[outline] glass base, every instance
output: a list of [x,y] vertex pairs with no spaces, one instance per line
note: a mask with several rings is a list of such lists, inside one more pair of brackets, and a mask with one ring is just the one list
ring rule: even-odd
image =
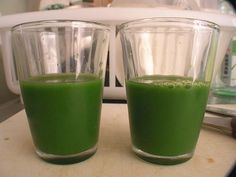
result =
[[96,153],[97,147],[96,145],[95,147],[94,147],[90,149],[76,154],[64,155],[59,155],[49,154],[39,151],[41,150],[36,149],[36,152],[39,157],[48,162],[56,164],[71,164],[83,161],[89,158]]
[[140,158],[148,162],[149,162],[162,165],[173,165],[185,162],[192,158],[193,154],[193,152],[181,155],[175,156],[163,156],[151,154],[143,151],[135,147],[132,148],[136,155]]

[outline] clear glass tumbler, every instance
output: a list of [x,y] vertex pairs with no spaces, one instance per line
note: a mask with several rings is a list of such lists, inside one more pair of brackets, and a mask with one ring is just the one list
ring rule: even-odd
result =
[[50,162],[64,164],[78,162],[87,159],[96,152],[98,139],[104,78],[108,47],[110,28],[104,25],[90,22],[72,21],[48,21],[34,22],[23,24],[13,27],[12,32],[13,47],[23,100],[34,144],[38,155],[43,159]]
[[129,119],[133,150],[138,156],[147,161],[162,164],[176,164],[186,161],[192,157],[198,138],[201,125],[203,119],[208,96],[213,69],[216,50],[219,32],[219,26],[210,22],[193,19],[181,18],[151,18],[126,23],[121,25],[120,32],[124,57],[124,66],[126,81],[126,89],[129,115]]

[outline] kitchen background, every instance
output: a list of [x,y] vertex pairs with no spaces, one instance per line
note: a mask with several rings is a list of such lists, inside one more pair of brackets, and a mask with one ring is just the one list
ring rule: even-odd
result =
[[[3,64],[2,53],[2,42],[0,38],[0,122],[4,120],[17,112],[23,108],[23,105],[21,104],[19,95],[17,95],[11,92],[7,86],[5,76]],[[47,4],[51,4],[55,0],[5,0],[1,0],[0,3],[0,15],[10,15],[20,13],[35,11],[42,10],[46,10],[44,9],[39,9],[41,8],[45,8]],[[71,5],[81,5],[82,3],[87,5],[89,4],[92,6],[105,6],[111,2],[111,0],[93,0],[95,1],[87,0],[87,1],[83,3],[82,0],[76,1],[70,1],[70,4]],[[57,0],[54,2],[59,2],[64,3],[69,2],[69,1],[63,0]]]
[[[0,14],[3,15],[8,15],[26,12],[34,11],[51,9],[56,8],[64,8],[60,6],[48,6],[48,4],[52,4],[54,2],[60,2],[60,4],[70,5],[69,8],[73,8],[74,7],[78,8],[82,7],[105,6],[109,5],[112,1],[113,0],[57,0],[5,0],[1,0],[0,3]],[[20,104],[20,100],[19,96],[13,93],[9,90],[7,86],[3,68],[2,54],[2,50],[0,50],[0,121],[3,120],[19,111],[19,110],[23,108],[22,104]],[[234,0],[229,0],[229,1],[236,9],[236,1]],[[2,44],[0,39],[0,48],[2,48]]]

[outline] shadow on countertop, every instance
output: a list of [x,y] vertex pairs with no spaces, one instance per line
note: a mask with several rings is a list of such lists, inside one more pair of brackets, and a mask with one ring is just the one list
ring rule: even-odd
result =
[[10,100],[4,103],[0,104],[0,122],[1,122],[12,116],[24,108],[23,104],[21,102],[20,97],[16,97],[16,98]]

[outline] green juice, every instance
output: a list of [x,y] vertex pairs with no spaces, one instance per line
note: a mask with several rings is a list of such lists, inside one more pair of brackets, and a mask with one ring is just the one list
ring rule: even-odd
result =
[[[204,115],[210,85],[208,82],[198,81],[193,81],[187,78],[171,76],[161,76],[155,75],[153,76],[145,76],[126,81],[126,88],[128,101],[129,117],[132,142],[135,149],[140,150],[146,153],[161,156],[179,156],[193,152],[198,138],[201,125]],[[169,162],[159,162],[164,164]]]
[[26,81],[21,81],[20,84],[25,107],[34,143],[38,151],[48,154],[57,155],[70,155],[77,154],[96,147],[98,138],[100,118],[102,95],[103,81],[95,76],[89,75],[82,75],[76,76],[72,74],[53,74],[37,77],[33,77]]

